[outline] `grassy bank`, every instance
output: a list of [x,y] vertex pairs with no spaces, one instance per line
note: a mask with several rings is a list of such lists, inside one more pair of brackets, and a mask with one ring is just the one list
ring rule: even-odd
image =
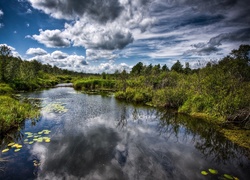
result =
[[9,85],[5,84],[0,84],[0,103],[1,101],[0,110],[0,134],[3,134],[8,131],[14,128],[18,128],[24,119],[29,118],[35,118],[39,116],[39,110],[31,105],[30,103],[26,102],[21,102],[13,97],[12,98],[12,94],[14,91]]
[[87,78],[83,79],[79,79],[73,82],[73,85],[76,90],[84,91],[88,92],[93,91],[101,91],[99,92],[106,91],[116,91],[116,82],[115,80],[111,80],[98,78],[90,79],[92,78]]

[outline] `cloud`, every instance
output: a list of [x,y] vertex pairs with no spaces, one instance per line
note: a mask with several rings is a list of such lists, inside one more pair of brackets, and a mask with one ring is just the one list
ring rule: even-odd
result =
[[221,42],[233,42],[237,41],[244,42],[249,42],[250,38],[250,28],[246,28],[244,29],[240,29],[236,31],[227,33],[223,33],[217,36],[212,38],[209,40],[209,44],[212,46],[219,46],[223,43]]
[[6,44],[0,44],[0,46],[7,46],[11,51],[11,55],[14,57],[21,57],[21,55],[17,52],[15,48]]
[[63,29],[47,30],[40,30],[40,34],[29,36],[48,47],[61,47],[78,46],[83,47],[86,51],[86,60],[115,60],[121,57],[130,58],[134,56],[142,58],[144,60],[151,59],[170,59],[193,58],[213,56],[219,58],[234,49],[243,42],[250,43],[249,30],[250,12],[250,6],[246,6],[248,0],[231,0],[215,1],[185,0],[180,1],[176,0],[169,1],[165,0],[87,0],[83,1],[77,0],[59,0],[55,1],[47,0],[28,0],[33,8],[40,10],[54,18],[67,20]]
[[44,55],[48,53],[44,50],[40,48],[29,48],[26,52],[27,55]]
[[[0,20],[1,18],[4,14],[2,10],[0,8]],[[4,24],[2,23],[0,23],[0,28],[4,27]]]
[[1,17],[1,16],[5,15],[4,14],[2,10],[0,8],[0,19]]
[[95,60],[99,60],[104,59],[113,60],[118,57],[118,55],[113,53],[113,51],[101,50],[91,49],[87,49],[86,52],[86,58],[88,61]]
[[32,10],[31,9],[27,9],[26,13],[29,14],[33,13],[32,12]]
[[51,55],[53,58],[54,59],[64,59],[68,57],[68,55],[67,54],[60,51],[53,51],[55,52],[51,53]]
[[38,35],[33,35],[32,38],[38,41],[38,42],[43,44],[47,47],[53,47],[51,48],[60,47],[66,47],[70,46],[70,40],[66,38],[65,39],[64,33],[57,29],[55,30],[46,30],[44,31],[40,29],[39,32],[41,33]]
[[65,34],[67,34],[73,42],[74,47],[75,46],[82,46],[86,48],[95,49],[109,50],[122,49],[127,45],[132,42],[133,42],[133,38],[131,33],[128,29],[117,26],[119,25],[114,24],[110,24],[107,26],[103,26],[99,24],[89,23],[83,20],[82,21],[78,21],[73,25],[66,24],[65,27]]
[[202,42],[195,44],[194,44],[191,46],[195,49],[188,50],[183,54],[187,55],[192,55],[196,54],[202,56],[206,55],[209,56],[214,53],[216,53],[223,50],[220,46],[225,43],[234,44],[238,42],[239,43],[249,43],[250,37],[250,28],[244,28],[246,29],[241,29],[231,32],[226,33],[222,33],[214,37],[210,38],[210,40],[206,43]]
[[63,19],[72,20],[86,16],[101,23],[105,23],[108,21],[112,21],[118,17],[123,9],[118,0],[83,0],[85,1],[79,0],[59,0],[55,1],[47,0],[29,0],[29,1],[34,8],[41,10],[47,14],[49,14],[53,17],[59,19]]
[[27,55],[31,55],[32,57],[27,60],[34,60],[34,59],[42,63],[43,64],[49,64],[53,66],[56,66],[63,69],[67,69],[77,71],[82,71],[85,65],[86,66],[88,64],[84,56],[78,55],[72,54],[74,55],[70,55],[57,50],[51,53],[48,53],[44,50],[40,48],[29,48],[26,53]]

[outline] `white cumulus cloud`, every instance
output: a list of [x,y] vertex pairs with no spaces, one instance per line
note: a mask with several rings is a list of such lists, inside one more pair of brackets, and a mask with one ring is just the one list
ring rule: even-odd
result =
[[29,48],[26,52],[27,55],[44,55],[48,53],[43,49],[39,48]]
[[42,29],[39,30],[40,34],[38,35],[33,35],[32,38],[38,41],[38,42],[43,44],[47,47],[55,48],[56,47],[66,47],[70,46],[70,40],[66,38],[63,32],[57,29],[55,30],[47,30],[43,31]]

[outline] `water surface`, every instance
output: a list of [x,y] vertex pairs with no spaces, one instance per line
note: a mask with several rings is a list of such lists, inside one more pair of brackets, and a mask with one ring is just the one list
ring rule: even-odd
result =
[[[245,150],[224,139],[210,124],[182,115],[159,111],[148,107],[140,107],[117,101],[113,96],[89,95],[79,93],[70,87],[60,87],[42,91],[22,94],[30,98],[39,98],[42,108],[42,115],[37,121],[25,120],[22,129],[9,134],[1,139],[1,150],[6,149],[7,143],[14,142],[24,145],[18,153],[11,149],[5,153],[0,153],[0,157],[8,161],[0,163],[0,179],[71,179],[98,179],[102,180],[109,179],[129,179],[133,180],[140,179],[156,180],[161,179],[219,179],[226,173],[242,179],[250,179],[250,163]],[[36,133],[46,129],[52,132],[48,135],[42,135],[51,138],[51,142],[35,142],[31,144],[25,144],[26,132]],[[219,174],[203,176],[200,172],[210,168],[218,170]],[[55,112],[51,110],[56,103],[65,109]],[[34,165],[34,159],[39,165]]]

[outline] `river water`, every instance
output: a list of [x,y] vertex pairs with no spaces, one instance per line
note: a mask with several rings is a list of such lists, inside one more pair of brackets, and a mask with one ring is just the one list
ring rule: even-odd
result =
[[[139,180],[176,179],[180,180],[211,179],[223,179],[225,174],[246,180],[250,178],[250,162],[245,150],[226,140],[208,123],[182,115],[179,115],[142,106],[136,106],[118,101],[113,96],[89,95],[80,93],[69,87],[60,87],[42,91],[22,94],[22,96],[39,99],[42,109],[40,118],[36,120],[26,120],[20,129],[1,138],[1,147],[0,158],[7,161],[0,162],[0,179],[12,180],[45,179],[51,180],[64,179],[70,180],[79,179],[101,180],[112,179]],[[15,146],[5,153],[1,152],[12,142],[22,145],[19,152],[15,152]],[[218,170],[218,174],[211,174],[208,169]],[[207,172],[206,176],[200,174],[203,170]],[[43,140],[38,143],[37,138]],[[50,141],[45,142],[46,138]]]

